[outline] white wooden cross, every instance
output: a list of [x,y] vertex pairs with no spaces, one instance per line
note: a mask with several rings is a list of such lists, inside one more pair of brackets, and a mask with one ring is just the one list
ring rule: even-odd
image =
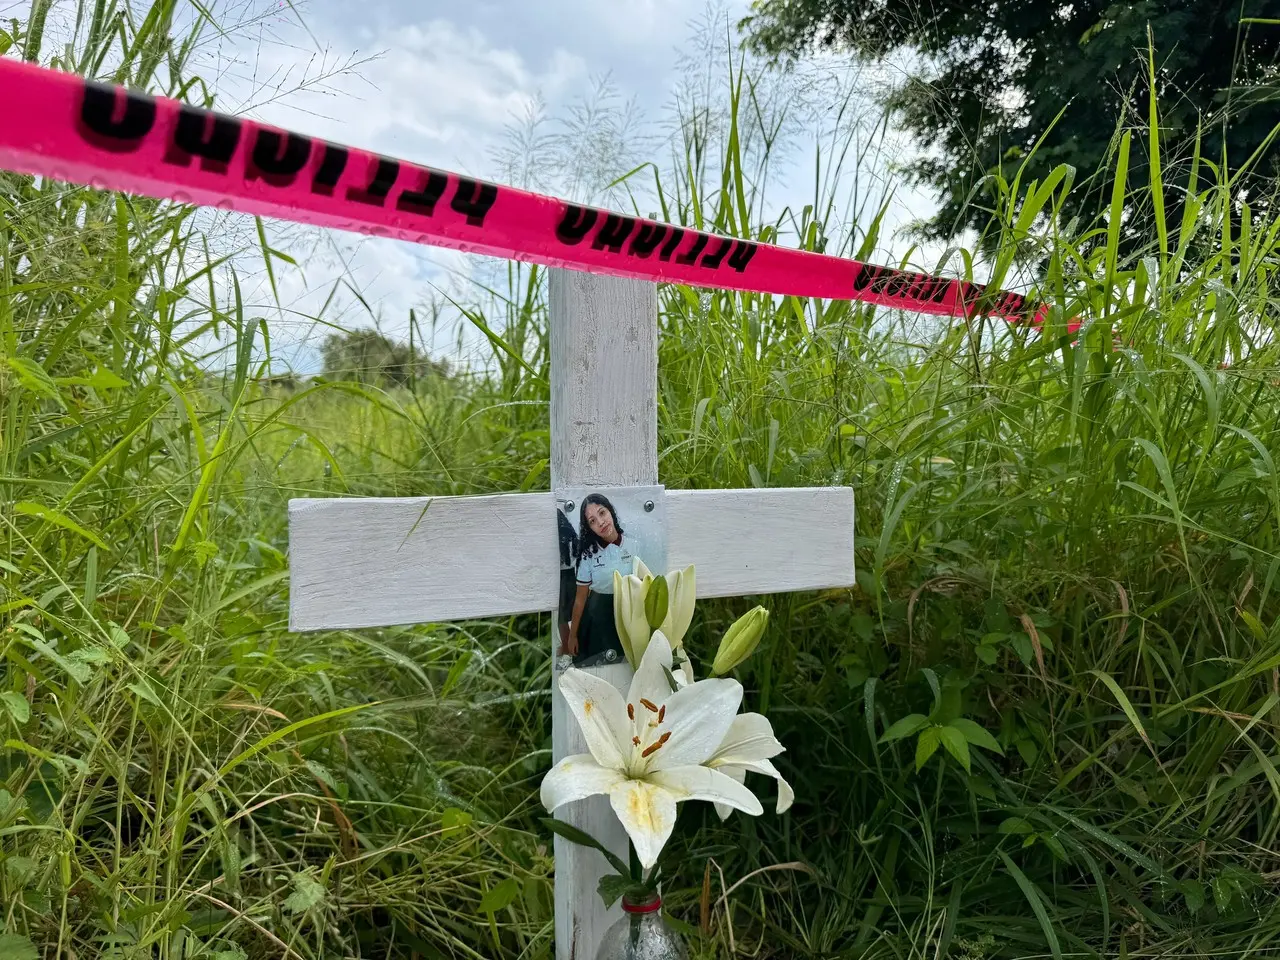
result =
[[[462,497],[293,499],[290,503],[291,630],[346,629],[551,611],[558,606],[560,565],[554,492]],[[551,488],[657,484],[657,288],[652,283],[566,271],[550,272],[551,419]],[[669,569],[696,564],[698,597],[761,594],[852,585],[854,578],[854,506],[851,488],[666,491],[665,502]],[[607,865],[602,855],[555,838],[556,953],[558,960],[594,960],[600,937],[621,911],[604,909],[595,888]],[[626,860],[627,838],[604,796],[563,807],[559,815],[602,841]],[[553,694],[553,759],[587,749],[559,691]],[[625,662],[591,669],[625,691],[632,670]],[[552,656],[560,642],[552,629]]]

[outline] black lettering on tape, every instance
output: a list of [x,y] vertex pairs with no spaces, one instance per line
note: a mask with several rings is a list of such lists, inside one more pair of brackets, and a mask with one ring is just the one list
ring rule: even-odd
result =
[[385,204],[387,197],[399,174],[400,164],[397,160],[379,156],[374,164],[369,181],[363,188],[349,187],[346,192],[346,199],[375,206],[381,206]]
[[630,234],[635,224],[635,219],[615,214],[607,214],[605,221],[593,239],[592,244],[593,249],[600,250],[606,249],[614,253],[620,253],[625,240]]
[[729,267],[739,273],[743,272],[754,256],[758,248],[756,243],[748,241],[738,241],[727,262]]
[[108,85],[85,80],[77,131],[83,139],[97,147],[116,153],[131,152],[139,148],[143,139],[154,127],[157,112],[155,99],[144,94],[128,92]]
[[735,240],[731,238],[720,238],[720,246],[714,251],[705,255],[701,262],[701,266],[714,269],[719,268],[725,257],[735,245]]
[[294,182],[298,173],[306,166],[311,154],[312,142],[310,138],[292,133],[283,133],[267,129],[259,128],[256,132],[255,141],[246,171],[246,180],[261,179],[274,186],[286,186]]
[[210,172],[225,173],[239,143],[242,124],[240,120],[184,104],[180,109],[172,140],[164,158],[166,162],[180,166],[188,166],[193,157],[199,157],[201,169]]
[[682,228],[672,226],[669,237],[659,253],[659,259],[665,261],[669,261],[683,238],[686,231]]
[[683,265],[691,265],[695,263],[711,238],[707,234],[695,234],[696,238],[692,247],[687,251],[676,258],[676,263]]
[[566,204],[562,219],[556,230],[557,239],[570,246],[579,243],[593,227],[598,216],[597,210],[572,204]]
[[887,279],[885,286],[885,293],[887,297],[894,298],[900,297],[904,293],[906,276],[902,273],[898,271],[893,271]]
[[412,190],[407,188],[402,191],[396,202],[396,210],[430,217],[434,215],[435,206],[444,193],[447,186],[448,179],[445,173],[433,169],[411,166],[409,169],[418,173],[421,181],[421,186]]
[[854,290],[859,292],[865,290],[872,284],[879,274],[879,268],[873,266],[862,264],[859,267],[853,281]]
[[920,274],[911,274],[912,280],[904,294],[914,300],[919,299],[920,290],[926,285],[929,279],[926,275]]
[[956,281],[950,280],[939,280],[934,291],[930,299],[935,303],[940,304],[944,303],[951,294],[956,285]]
[[332,196],[337,183],[345,169],[350,152],[344,147],[325,142],[322,159],[312,181],[311,192],[326,196]]
[[642,222],[628,249],[628,255],[646,258],[651,255],[661,242],[668,229],[667,225],[652,223]]
[[485,217],[496,201],[499,189],[492,184],[463,177],[458,177],[458,185],[451,203],[452,210],[466,216],[468,224],[475,226],[483,226]]
[[890,268],[882,268],[870,285],[870,291],[873,295],[882,296],[886,296],[891,286],[897,275],[896,271]]

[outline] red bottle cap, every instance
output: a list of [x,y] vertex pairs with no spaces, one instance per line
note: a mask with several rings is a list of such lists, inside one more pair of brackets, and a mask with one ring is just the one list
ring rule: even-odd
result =
[[654,912],[660,909],[662,905],[662,901],[659,896],[655,896],[651,899],[639,904],[631,902],[624,897],[622,905],[624,912],[635,914],[641,914]]

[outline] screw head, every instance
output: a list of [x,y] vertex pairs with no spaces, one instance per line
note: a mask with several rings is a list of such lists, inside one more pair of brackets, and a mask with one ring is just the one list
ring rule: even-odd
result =
[[565,504],[565,509],[567,512],[571,512],[574,510],[575,504],[573,500],[568,500]]
[[655,504],[653,500],[646,500],[643,506],[645,512],[652,512],[655,508]]

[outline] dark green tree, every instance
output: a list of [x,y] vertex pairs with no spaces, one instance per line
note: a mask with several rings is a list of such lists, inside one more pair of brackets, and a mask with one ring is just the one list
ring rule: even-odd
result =
[[407,344],[397,342],[374,330],[363,329],[345,331],[327,336],[322,348],[323,372],[327,379],[356,381],[384,386],[408,386],[415,382],[449,375],[447,362],[432,360]]
[[[915,181],[936,190],[942,204],[926,233],[943,238],[964,227],[984,227],[992,202],[981,183],[992,170],[1011,177],[1043,135],[1045,140],[1030,158],[1026,178],[1041,177],[1063,162],[1077,169],[1077,185],[1066,213],[1094,214],[1112,186],[1100,171],[1120,128],[1146,126],[1149,98],[1148,48],[1152,48],[1163,162],[1189,158],[1199,135],[1204,159],[1238,169],[1265,143],[1279,120],[1280,0],[1141,0],[1124,4],[1103,0],[757,0],[743,27],[754,47],[784,61],[817,49],[849,50],[874,59],[909,50],[914,72],[889,98],[908,130],[930,149],[908,171]],[[1243,181],[1255,204],[1273,189],[1280,152],[1268,145]],[[1148,160],[1144,137],[1135,136],[1129,179],[1137,185],[1146,182]],[[1144,218],[1141,211],[1131,211],[1129,233],[1140,236]]]

